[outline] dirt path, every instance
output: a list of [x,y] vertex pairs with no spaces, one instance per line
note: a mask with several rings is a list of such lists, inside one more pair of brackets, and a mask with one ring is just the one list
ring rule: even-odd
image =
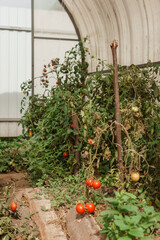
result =
[[[21,217],[20,219],[13,219],[13,225],[21,226],[26,220],[28,225],[33,229],[38,227],[40,235],[37,239],[42,240],[56,239],[57,240],[68,240],[62,230],[60,222],[55,212],[51,208],[50,200],[46,199],[42,196],[38,198],[36,194],[39,190],[36,188],[31,188],[29,182],[25,173],[11,173],[7,174],[0,174],[0,189],[8,188],[10,193],[8,204],[9,205],[14,201],[17,205],[17,210]],[[34,231],[34,235],[38,235],[38,231]]]

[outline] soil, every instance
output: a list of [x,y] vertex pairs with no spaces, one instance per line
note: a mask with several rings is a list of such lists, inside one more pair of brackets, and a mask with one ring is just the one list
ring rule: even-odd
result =
[[70,236],[68,234],[67,228],[66,217],[68,213],[69,210],[64,206],[62,206],[58,209],[60,210],[55,210],[56,213],[58,217],[60,223],[62,227],[62,229],[66,235],[67,240],[70,240]]
[[[34,230],[36,227],[36,226],[34,222],[30,216],[29,206],[23,194],[25,188],[31,187],[30,186],[29,182],[27,179],[27,175],[24,173],[19,173],[11,172],[13,173],[4,174],[0,174],[0,199],[2,196],[3,187],[6,187],[6,185],[9,189],[9,196],[8,205],[12,204],[11,203],[11,202],[15,202],[17,205],[17,209],[20,216],[21,216],[20,219],[17,219],[13,218],[12,221],[14,225],[21,226],[27,219],[27,224],[33,228]],[[39,234],[38,231],[35,231],[34,233],[35,235]],[[40,236],[39,239],[40,240],[41,240]]]

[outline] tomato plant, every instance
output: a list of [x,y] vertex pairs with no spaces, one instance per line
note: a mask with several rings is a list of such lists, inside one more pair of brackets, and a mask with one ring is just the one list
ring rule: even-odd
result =
[[[63,63],[58,59],[51,60],[46,66],[47,71],[43,72],[49,81],[53,77],[59,85],[48,88],[48,83],[43,75],[40,78],[44,87],[44,93],[41,95],[30,96],[31,82],[22,84],[22,90],[28,91],[22,103],[22,108],[26,109],[23,105],[28,100],[28,108],[25,112],[21,120],[22,126],[24,130],[24,134],[31,128],[35,135],[30,139],[24,152],[24,158],[28,160],[26,164],[26,169],[31,172],[34,178],[40,178],[46,174],[51,175],[56,175],[60,174],[59,170],[55,171],[55,169],[65,169],[65,172],[74,173],[75,165],[79,169],[83,168],[85,172],[85,177],[94,176],[95,173],[105,176],[112,169],[116,168],[116,176],[118,176],[117,165],[117,151],[115,145],[115,120],[114,97],[113,74],[113,65],[107,66],[104,61],[99,60],[96,73],[87,75],[88,63],[86,60],[87,51],[84,47],[84,43],[80,42],[73,48],[65,54]],[[160,173],[158,168],[160,151],[159,152],[160,112],[160,106],[156,104],[160,99],[160,90],[156,77],[159,72],[159,66],[154,66],[149,62],[145,69],[133,65],[129,66],[119,66],[119,86],[122,132],[122,142],[125,166],[126,166],[125,187],[129,190],[131,179],[129,175],[132,169],[144,173],[144,178],[142,178],[143,186],[150,191],[155,188],[149,188],[152,185],[156,186],[155,193],[158,198],[159,181],[158,177]],[[69,125],[72,121],[73,114],[76,114],[78,118],[79,129],[78,136],[79,136],[78,143],[75,148],[75,143],[77,132],[70,129]],[[64,144],[69,154],[68,158],[61,159]],[[78,163],[74,160],[77,153],[81,156]],[[72,147],[77,151],[71,153]],[[48,64],[54,67],[47,68]],[[110,71],[105,72],[106,68]],[[148,185],[145,184],[147,179]],[[149,180],[154,179],[154,181]]]
[[97,218],[104,222],[103,226],[103,230],[101,232],[106,234],[109,239],[154,239],[155,233],[155,229],[160,227],[159,226],[160,213],[156,211],[153,206],[148,206],[146,201],[144,200],[140,202],[136,195],[126,192],[123,189],[120,193],[115,191],[115,197],[110,197],[105,199],[106,203],[107,209],[101,212],[101,216]]
[[76,205],[76,210],[79,214],[83,214],[85,211],[85,210],[84,206],[80,203]]
[[92,184],[92,186],[95,190],[96,189],[100,188],[101,184],[102,183],[98,180],[94,180]]

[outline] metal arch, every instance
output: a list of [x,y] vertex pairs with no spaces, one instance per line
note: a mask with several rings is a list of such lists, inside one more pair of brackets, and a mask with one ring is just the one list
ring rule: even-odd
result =
[[62,0],[58,0],[60,3],[64,8],[71,20],[75,29],[76,33],[78,37],[78,40],[81,41],[82,40],[81,37],[80,32],[75,22],[74,18],[69,10]]

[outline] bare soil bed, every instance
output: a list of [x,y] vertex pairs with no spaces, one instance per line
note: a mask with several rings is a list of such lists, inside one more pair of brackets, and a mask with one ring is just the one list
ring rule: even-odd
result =
[[[35,223],[30,216],[31,216],[29,206],[27,201],[25,198],[23,193],[25,188],[26,188],[30,187],[29,182],[27,179],[27,175],[24,173],[19,173],[11,172],[13,173],[4,174],[0,174],[0,199],[1,199],[3,191],[6,187],[7,187],[9,191],[8,202],[7,202],[9,207],[12,202],[15,202],[17,205],[18,214],[20,215],[20,218],[12,218],[13,225],[18,227],[18,228],[23,225],[24,227],[22,230],[23,231],[25,230],[25,226],[26,224],[26,230],[29,231],[28,225],[29,227],[30,225],[30,229],[37,229],[37,227]],[[34,230],[34,235],[39,237],[37,239],[41,240],[38,230],[36,230],[35,232]]]

